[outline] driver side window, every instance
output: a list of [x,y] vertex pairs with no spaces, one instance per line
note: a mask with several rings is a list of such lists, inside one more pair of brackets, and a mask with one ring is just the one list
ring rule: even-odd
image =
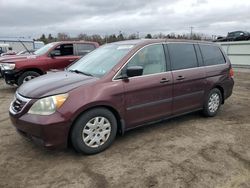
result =
[[68,56],[73,55],[73,44],[63,44],[58,46],[53,50],[55,54],[55,56]]
[[153,45],[147,46],[142,49],[138,52],[136,54],[129,62],[126,66],[127,68],[133,66],[141,66],[143,69],[143,74],[141,75],[146,75],[164,72],[166,71],[166,64],[164,51],[163,46],[162,44],[155,44],[157,45]]

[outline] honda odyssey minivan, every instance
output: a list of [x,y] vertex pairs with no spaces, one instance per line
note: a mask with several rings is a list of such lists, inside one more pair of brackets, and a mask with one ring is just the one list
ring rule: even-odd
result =
[[65,71],[53,73],[36,78],[24,84],[16,91],[15,98],[10,106],[9,112],[11,120],[19,133],[37,143],[49,148],[66,147],[70,142],[77,152],[88,154],[94,154],[102,151],[110,146],[118,133],[122,134],[126,131],[142,125],[196,111],[202,111],[205,116],[211,117],[216,115],[220,107],[231,94],[234,85],[232,68],[228,58],[218,45],[209,42],[178,40],[154,40],[137,40],[125,41],[107,44],[88,54],[70,66]]

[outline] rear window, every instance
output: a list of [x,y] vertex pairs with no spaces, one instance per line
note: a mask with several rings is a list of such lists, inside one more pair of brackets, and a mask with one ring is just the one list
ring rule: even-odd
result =
[[83,56],[92,51],[96,48],[95,47],[93,44],[76,44],[76,47],[77,55]]
[[197,59],[195,51],[194,46],[193,44],[177,43],[172,43],[174,44],[168,44],[168,47],[170,55],[172,67],[172,70],[177,70],[191,68],[197,67],[198,65]]
[[201,52],[203,57],[204,63],[206,66],[213,65],[223,64],[225,63],[225,59],[219,47],[211,45],[201,45],[200,43]]

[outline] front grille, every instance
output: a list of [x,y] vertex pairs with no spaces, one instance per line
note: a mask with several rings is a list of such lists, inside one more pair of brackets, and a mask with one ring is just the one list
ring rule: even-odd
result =
[[17,93],[16,93],[14,101],[11,103],[10,110],[13,114],[16,114],[21,112],[29,101],[31,100],[26,98],[25,98],[20,95]]
[[12,104],[12,108],[15,113],[19,113],[23,108],[25,106],[26,102],[22,101],[19,99],[15,99],[13,103]]

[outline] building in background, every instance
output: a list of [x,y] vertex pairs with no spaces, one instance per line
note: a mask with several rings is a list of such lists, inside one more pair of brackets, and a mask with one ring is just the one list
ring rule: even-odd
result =
[[217,43],[220,44],[225,52],[229,58],[231,62],[234,67],[239,67],[250,68],[250,41],[228,41],[226,42],[221,42]]
[[21,38],[4,37],[0,37],[0,44],[8,44],[10,48],[11,47],[13,51],[17,52],[26,50],[26,47],[29,50],[35,50],[40,48],[45,45],[44,44],[42,41],[34,41],[33,39]]

